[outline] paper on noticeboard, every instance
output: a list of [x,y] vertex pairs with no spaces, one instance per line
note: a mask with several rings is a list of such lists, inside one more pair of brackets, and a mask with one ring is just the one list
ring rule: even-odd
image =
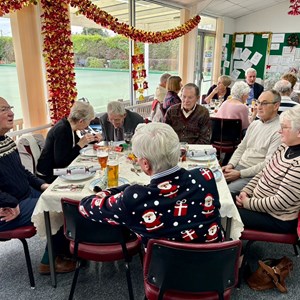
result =
[[271,48],[269,49],[274,50],[279,50],[280,46],[280,44],[278,43],[273,43],[272,45],[271,43]]
[[235,40],[236,43],[242,43],[244,39],[244,35],[242,34],[237,34]]
[[273,34],[272,37],[271,43],[282,43],[284,42],[285,34],[281,33],[282,34]]
[[231,74],[230,75],[233,80],[236,81],[238,78],[241,72],[235,69],[231,72]]
[[270,55],[268,59],[268,64],[270,65],[274,65],[279,64],[281,56],[279,55]]
[[244,61],[246,61],[249,57],[252,52],[247,48],[246,48],[242,51],[241,55],[241,59]]
[[230,64],[230,62],[228,61],[224,61],[224,65],[222,65],[226,68],[229,68]]
[[251,64],[252,63],[256,66],[259,62],[261,59],[263,55],[260,53],[256,51],[250,60]]
[[245,71],[249,68],[251,68],[253,64],[252,63],[250,60],[246,60],[248,61],[244,62],[244,65],[243,70]]
[[247,34],[245,40],[245,47],[253,47],[254,38],[254,34]]
[[234,50],[233,59],[240,59],[242,51],[242,48],[238,47],[237,46]]

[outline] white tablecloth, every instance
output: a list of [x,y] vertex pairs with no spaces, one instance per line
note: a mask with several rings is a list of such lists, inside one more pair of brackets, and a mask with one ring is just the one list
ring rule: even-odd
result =
[[[96,172],[95,176],[84,181],[68,182],[69,183],[84,184],[83,190],[78,192],[69,192],[54,191],[51,189],[56,185],[68,183],[59,177],[58,177],[40,197],[38,201],[32,216],[32,221],[36,227],[39,237],[46,238],[45,224],[44,219],[44,211],[49,211],[50,214],[52,234],[55,234],[63,224],[63,217],[61,205],[61,198],[66,197],[74,199],[79,201],[83,198],[93,193],[89,188],[90,182],[101,176],[100,172]],[[238,239],[243,231],[243,224],[237,209],[233,201],[224,177],[222,175],[222,178],[217,184],[221,205],[220,213],[225,222],[227,217],[232,219],[230,237],[233,239]],[[131,165],[124,154],[120,154],[119,176],[125,178],[132,183],[134,182],[144,184],[148,184],[151,178],[142,172],[137,175],[131,171]],[[71,166],[83,165],[88,166],[99,164],[96,160],[92,161],[79,161],[82,157],[80,156],[72,162]],[[195,150],[211,148],[210,145],[190,145],[189,149]],[[216,159],[215,161],[206,163],[208,167],[218,167],[218,163]],[[190,164],[196,162],[192,162],[187,159],[187,161],[179,164],[183,167],[187,167]]]

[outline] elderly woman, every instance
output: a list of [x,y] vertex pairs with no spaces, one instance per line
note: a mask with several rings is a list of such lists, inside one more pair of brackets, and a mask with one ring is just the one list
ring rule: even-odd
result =
[[244,130],[248,128],[249,124],[249,117],[248,108],[245,104],[249,94],[250,90],[248,84],[242,81],[237,81],[233,86],[231,90],[231,98],[223,103],[216,114],[216,117],[222,118],[233,119],[242,119],[242,129]]
[[181,103],[181,100],[178,94],[180,91],[182,87],[182,79],[178,76],[170,76],[167,80],[166,88],[168,92],[167,93],[163,102],[163,109],[164,113],[166,112],[168,108],[175,104]]
[[293,73],[289,72],[290,73],[286,73],[280,78],[289,81],[291,83],[291,87],[292,91],[290,95],[291,100],[296,102],[299,103],[300,103],[300,101],[299,97],[297,93],[293,91],[294,87],[298,80],[297,76]]
[[[223,241],[219,210],[220,206],[219,197],[214,177],[209,169],[195,169],[188,171],[178,166],[180,151],[179,138],[171,126],[162,123],[139,124],[132,140],[132,148],[138,162],[145,174],[151,176],[150,185],[135,184],[131,186],[125,185],[86,197],[81,201],[80,210],[85,217],[94,221],[115,222],[123,224],[141,236],[146,244],[148,239],[161,237],[184,242],[212,242]],[[101,204],[95,206],[96,202]]]
[[300,117],[300,109],[298,106],[284,112],[280,116],[280,120],[281,128],[279,132],[281,136],[282,143],[262,171],[255,176],[242,190],[236,198],[236,202],[243,222],[246,228],[262,230],[270,232],[285,233],[291,233],[296,232],[298,215],[300,208]]
[[230,94],[230,89],[229,87],[231,83],[231,79],[229,76],[223,75],[218,78],[218,80],[217,85],[215,85],[211,86],[207,93],[207,97],[204,100],[205,102],[209,104],[210,103],[212,99],[217,99],[222,98],[222,101],[227,99]]
[[49,183],[53,182],[56,177],[53,174],[53,168],[65,168],[79,155],[79,151],[90,142],[96,141],[100,141],[101,137],[100,135],[95,135],[88,133],[80,138],[77,136],[76,131],[85,129],[89,125],[91,120],[94,119],[95,115],[93,107],[87,102],[76,101],[72,107],[68,118],[63,118],[52,127],[48,133],[45,143],[45,147],[43,149],[37,165],[37,171],[41,174],[41,177]]

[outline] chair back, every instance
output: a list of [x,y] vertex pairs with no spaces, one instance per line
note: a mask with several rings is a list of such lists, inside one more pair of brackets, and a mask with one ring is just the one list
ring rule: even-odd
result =
[[109,224],[105,223],[95,222],[85,218],[80,214],[78,209],[79,201],[71,199],[66,198],[62,198],[61,202],[64,216],[64,233],[67,239],[74,241],[78,243],[103,244],[124,244],[132,238],[136,238],[136,236],[124,226],[113,226]]
[[223,145],[230,144],[236,146],[241,142],[242,136],[242,123],[241,119],[226,119],[214,117],[211,117],[211,123],[212,131],[211,142],[212,144],[216,143],[225,144]]
[[41,152],[44,146],[45,140],[42,134],[25,134],[20,137],[16,142],[19,153],[21,160],[21,161],[25,168],[31,172],[31,173],[36,174],[36,168],[38,160],[41,154]]
[[223,300],[223,294],[225,290],[232,288],[238,283],[238,261],[241,249],[241,241],[239,240],[208,244],[200,244],[182,243],[164,240],[157,240],[153,239],[148,242],[144,268],[144,278],[151,284],[156,286],[161,290],[158,299],[163,299],[163,295],[166,291],[179,292],[195,293],[214,292],[219,294],[219,298]]

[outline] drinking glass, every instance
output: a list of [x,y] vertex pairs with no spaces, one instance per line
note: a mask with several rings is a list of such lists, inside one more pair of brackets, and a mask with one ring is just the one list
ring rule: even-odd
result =
[[108,152],[104,150],[100,149],[97,150],[97,155],[98,161],[100,165],[102,170],[104,170],[107,166],[108,156]]
[[107,166],[107,184],[108,188],[118,186],[119,176],[119,165],[118,156],[116,153],[112,152],[110,152],[108,157]]
[[180,145],[180,161],[182,162],[186,161],[186,157],[188,149],[188,143],[184,142],[181,142]]
[[133,132],[124,132],[124,139],[127,144],[130,144],[133,134]]

